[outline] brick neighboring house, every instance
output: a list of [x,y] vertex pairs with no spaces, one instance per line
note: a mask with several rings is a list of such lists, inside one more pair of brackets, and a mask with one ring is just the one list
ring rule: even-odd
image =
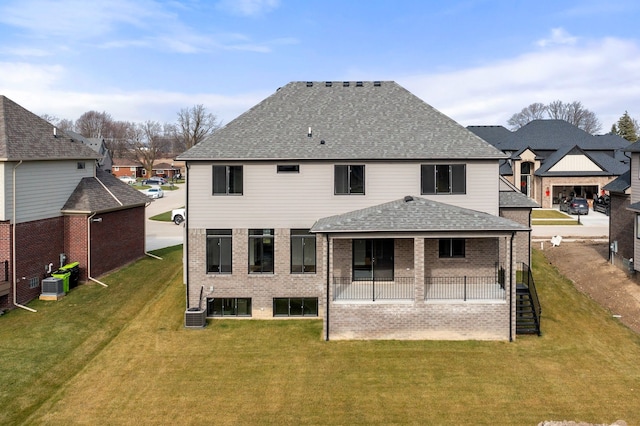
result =
[[291,82],[205,140],[176,158],[187,163],[186,203],[185,274],[188,309],[204,310],[207,317],[253,318],[322,317],[325,339],[515,339],[516,327],[517,269],[529,262],[531,201],[500,179],[499,162],[508,156],[392,81],[375,82]]
[[[21,306],[41,294],[41,280],[48,276],[49,266],[56,270],[62,262],[80,262],[81,279],[107,271],[144,255],[144,206],[148,199],[107,173],[95,169],[100,157],[97,152],[58,130],[54,126],[5,97],[0,97],[0,232],[0,309]],[[142,241],[142,247],[130,243],[113,243],[113,235],[126,234]],[[87,265],[88,253],[92,255],[91,268]],[[78,209],[83,206],[95,206],[95,209]],[[101,218],[101,222],[90,221]]]
[[146,177],[146,171],[143,165],[139,161],[126,158],[117,157],[113,159],[113,163],[111,173],[115,176],[119,178],[125,176],[136,178]]
[[574,194],[591,200],[601,194],[603,187],[628,170],[628,159],[620,150],[628,145],[628,141],[616,135],[611,134],[594,136],[563,120],[534,120],[513,133],[502,126],[468,126],[468,129],[507,154],[509,158],[501,162],[500,174],[505,177],[525,194],[544,208],[552,208],[564,199]]

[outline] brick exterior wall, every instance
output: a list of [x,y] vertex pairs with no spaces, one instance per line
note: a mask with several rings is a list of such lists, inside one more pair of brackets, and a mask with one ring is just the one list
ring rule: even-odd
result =
[[326,259],[323,254],[325,242],[319,235],[316,240],[316,274],[291,274],[290,269],[290,229],[274,229],[274,274],[248,274],[248,254],[249,238],[247,229],[234,229],[232,233],[232,274],[206,274],[206,229],[194,229],[188,231],[189,257],[189,307],[199,306],[200,291],[203,287],[203,307],[207,298],[252,298],[252,317],[260,319],[273,318],[273,297],[317,297],[319,316],[323,315],[325,303],[322,296],[326,285]]
[[67,263],[74,262],[79,262],[80,275],[79,279],[84,282],[87,278],[86,270],[87,260],[87,215],[72,215],[64,217],[64,233],[65,237],[64,244],[64,252],[68,258]]
[[617,241],[618,249],[617,255],[612,253],[614,259],[614,263],[618,266],[623,267],[623,260],[628,260],[634,257],[634,239],[635,241],[634,227],[635,213],[626,209],[630,206],[630,195],[624,194],[610,193],[610,205],[609,242]]
[[[12,252],[12,227],[9,221],[0,222],[0,274],[2,275],[0,278],[0,282],[5,288],[9,283],[9,294],[0,297],[0,309],[6,309],[13,305],[13,295],[11,289],[12,272],[11,268]],[[9,279],[5,281],[5,276]]]
[[[465,259],[439,259],[438,254],[438,239],[410,238],[397,238],[394,244],[395,277],[413,277],[415,281],[415,300],[395,302],[385,301],[370,302],[330,301],[329,339],[336,339],[481,339],[506,340],[510,339],[509,301],[453,301],[444,303],[424,300],[424,275],[453,276],[496,276],[496,261],[508,269],[509,250],[507,237],[467,238]],[[188,261],[189,283],[189,307],[199,306],[200,289],[203,289],[203,308],[208,298],[252,298],[252,318],[263,319],[273,318],[273,297],[318,297],[319,317],[323,318],[326,334],[326,241],[323,235],[318,235],[316,240],[317,274],[290,274],[290,235],[288,229],[274,229],[275,273],[255,275],[248,273],[248,229],[236,229],[232,230],[232,274],[206,274],[206,229],[192,229],[188,232],[189,256]],[[351,273],[352,239],[330,239],[331,254],[330,260],[331,276],[350,277]],[[330,299],[334,289],[330,286]]]
[[[543,208],[553,208],[553,198],[556,194],[557,188],[555,192],[552,187],[564,186],[568,187],[579,186],[597,186],[597,191],[593,194],[597,196],[601,188],[617,178],[617,176],[592,176],[590,177],[548,177],[536,178],[536,180],[540,182],[538,188],[541,188],[531,197]],[[549,188],[550,195],[546,197],[546,188]],[[564,195],[569,197],[569,192]]]
[[[41,292],[41,280],[48,276],[46,267],[52,262],[54,271],[60,266],[60,253],[64,253],[64,217],[57,217],[42,220],[16,224],[16,269],[17,303],[24,304],[39,296]],[[37,279],[37,286],[30,288],[30,279]]]
[[[91,222],[91,277],[98,277],[141,258],[145,255],[145,211],[143,206],[139,207],[98,214],[95,218],[102,218],[102,222]],[[82,225],[86,231],[86,219]],[[82,234],[81,228],[78,232]]]
[[[519,262],[522,262],[531,265],[531,237],[530,232],[517,232],[515,236],[514,245],[514,249],[515,255]],[[508,209],[500,208],[500,216],[531,228],[531,209],[526,209],[510,208]]]

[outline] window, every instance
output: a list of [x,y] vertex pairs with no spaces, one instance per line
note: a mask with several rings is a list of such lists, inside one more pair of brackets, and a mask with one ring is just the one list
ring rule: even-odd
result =
[[118,166],[114,166],[113,169],[113,171],[119,171],[119,167]]
[[284,316],[311,316],[318,317],[318,298],[273,298],[273,317]]
[[221,317],[226,316],[252,316],[251,298],[207,298],[207,316]]
[[[135,167],[130,167],[130,171],[135,172],[137,169],[137,167],[133,166]],[[143,169],[143,175],[147,172],[145,171],[147,170]]]
[[640,215],[637,214],[636,217],[636,238],[640,239]]
[[299,165],[277,165],[277,173],[299,173],[300,169]]
[[310,234],[308,229],[291,229],[291,273],[316,273],[316,238],[315,234]]
[[335,165],[334,176],[335,194],[339,195],[350,194],[364,194],[365,182],[364,165]]
[[465,258],[465,239],[439,239],[439,258]]
[[456,164],[448,165],[421,165],[421,194],[466,194],[466,164]]
[[520,189],[523,194],[530,196],[531,194],[531,172],[533,169],[533,163],[529,162],[523,162],[520,166],[521,171],[520,182]]
[[78,162],[77,163],[77,169],[80,170],[84,170],[86,166],[85,167],[85,163],[84,161],[80,161]]
[[208,229],[206,232],[206,272],[209,273],[228,274],[232,273],[232,231],[229,229]]
[[249,274],[264,273],[274,273],[274,229],[249,229]]
[[213,166],[213,195],[226,195],[237,194],[242,195],[243,191],[243,166]]

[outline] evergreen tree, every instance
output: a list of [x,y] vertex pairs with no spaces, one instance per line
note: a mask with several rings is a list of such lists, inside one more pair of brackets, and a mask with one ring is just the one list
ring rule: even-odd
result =
[[[617,125],[616,134],[631,142],[635,142],[638,138],[638,122],[630,117],[626,110],[622,117],[618,120]],[[612,131],[616,127],[615,123],[613,128],[612,126]]]

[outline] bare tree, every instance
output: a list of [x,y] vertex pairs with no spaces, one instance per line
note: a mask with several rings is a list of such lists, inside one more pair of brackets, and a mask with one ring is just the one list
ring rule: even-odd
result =
[[101,138],[105,137],[109,126],[113,121],[111,115],[105,112],[89,111],[81,115],[76,121],[76,131],[86,137],[93,138]]
[[535,103],[525,108],[519,113],[513,115],[507,122],[512,130],[516,130],[533,120],[545,118],[558,119],[564,120],[589,133],[593,134],[601,130],[601,125],[595,113],[585,108],[580,101],[576,101],[569,103],[565,103],[559,100],[557,100],[545,105],[539,103]]
[[194,146],[216,131],[221,126],[217,118],[214,114],[207,112],[207,110],[202,104],[195,105],[190,108],[182,108],[178,114],[177,125],[177,130],[181,139],[184,144],[184,148],[188,149]]
[[52,124],[62,131],[74,131],[74,124],[73,120],[63,119],[59,119],[58,117],[48,114],[42,114],[40,117],[45,120]]
[[139,124],[135,127],[133,135],[135,138],[132,144],[132,152],[136,160],[140,162],[147,172],[147,176],[151,176],[154,163],[161,153],[166,151],[167,143],[167,139],[163,133],[163,127],[159,122],[153,121],[146,121],[145,123]]
[[534,120],[543,118],[546,116],[547,110],[545,105],[541,103],[533,103],[527,107],[523,108],[520,112],[515,114],[508,120],[508,124],[512,130],[516,130]]

